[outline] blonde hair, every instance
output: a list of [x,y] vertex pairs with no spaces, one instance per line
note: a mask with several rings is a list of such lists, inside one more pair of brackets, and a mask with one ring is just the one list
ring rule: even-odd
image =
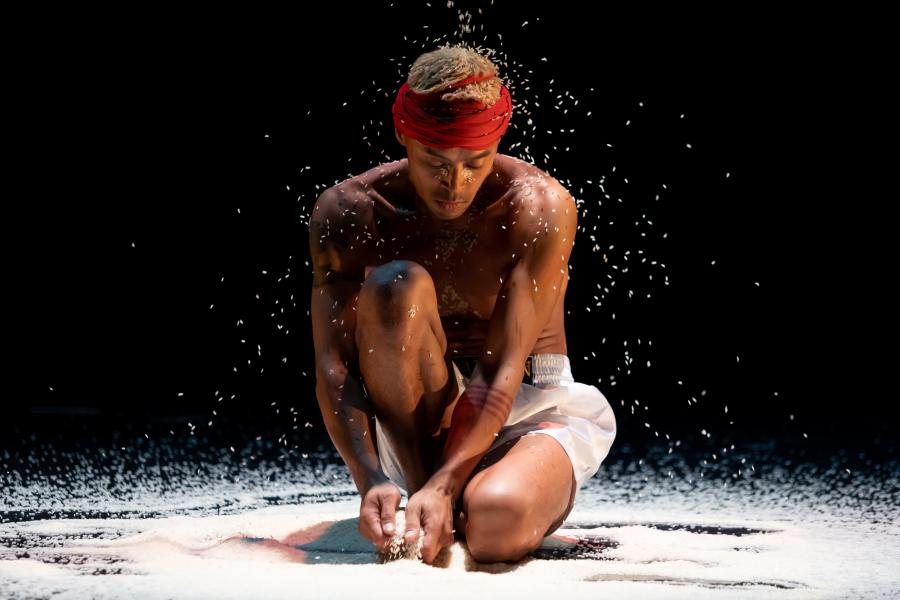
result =
[[[471,48],[447,45],[420,55],[411,67],[408,78],[409,87],[414,92],[422,94],[438,94],[441,100],[448,103],[477,100],[486,106],[494,105],[500,98],[502,83],[499,78],[497,66],[486,56]],[[440,92],[452,85],[469,77],[483,74],[494,74],[493,78],[469,84],[442,94]]]

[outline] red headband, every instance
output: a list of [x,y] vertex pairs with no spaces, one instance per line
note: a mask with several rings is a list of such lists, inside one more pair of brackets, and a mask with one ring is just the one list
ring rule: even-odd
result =
[[392,110],[395,127],[402,133],[430,147],[441,148],[459,147],[472,150],[479,150],[492,145],[506,132],[511,115],[512,103],[510,94],[506,86],[501,84],[501,95],[497,102],[489,107],[476,100],[447,103],[440,100],[439,95],[449,90],[476,82],[494,78],[494,73],[469,77],[446,88],[435,94],[420,94],[409,89],[408,81],[404,83],[398,93]]

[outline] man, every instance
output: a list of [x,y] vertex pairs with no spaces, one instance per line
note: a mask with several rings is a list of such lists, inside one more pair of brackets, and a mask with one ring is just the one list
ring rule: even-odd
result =
[[423,527],[422,560],[428,564],[459,535],[476,561],[518,561],[561,525],[573,507],[577,489],[597,471],[615,436],[615,416],[598,388],[574,382],[568,360],[564,324],[564,299],[568,278],[568,262],[576,234],[577,206],[563,185],[533,165],[497,152],[512,113],[512,101],[491,60],[469,48],[447,46],[418,57],[393,107],[396,140],[406,148],[407,158],[377,167],[326,190],[317,201],[310,218],[310,246],[314,269],[311,309],[316,362],[317,397],[330,437],[347,465],[361,496],[359,531],[383,552],[390,543],[402,488],[409,494],[405,514],[407,543],[415,543]]

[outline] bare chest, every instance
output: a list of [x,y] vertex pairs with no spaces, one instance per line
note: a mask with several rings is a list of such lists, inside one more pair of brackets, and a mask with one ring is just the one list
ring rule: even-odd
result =
[[509,238],[498,218],[463,229],[445,230],[429,234],[395,231],[385,249],[395,259],[413,260],[426,268],[434,281],[439,313],[442,318],[458,316],[469,319],[490,319],[502,283],[512,263]]

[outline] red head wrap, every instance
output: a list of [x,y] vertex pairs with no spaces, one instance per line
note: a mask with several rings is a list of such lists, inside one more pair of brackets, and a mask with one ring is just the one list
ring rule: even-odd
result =
[[408,81],[404,83],[398,93],[392,110],[394,123],[398,131],[430,147],[439,148],[459,147],[472,150],[479,150],[492,145],[506,132],[511,115],[512,107],[511,96],[506,86],[501,84],[501,95],[497,102],[489,107],[476,100],[447,102],[441,100],[440,95],[449,90],[476,82],[494,78],[494,73],[469,77],[433,94],[419,94],[409,88]]

